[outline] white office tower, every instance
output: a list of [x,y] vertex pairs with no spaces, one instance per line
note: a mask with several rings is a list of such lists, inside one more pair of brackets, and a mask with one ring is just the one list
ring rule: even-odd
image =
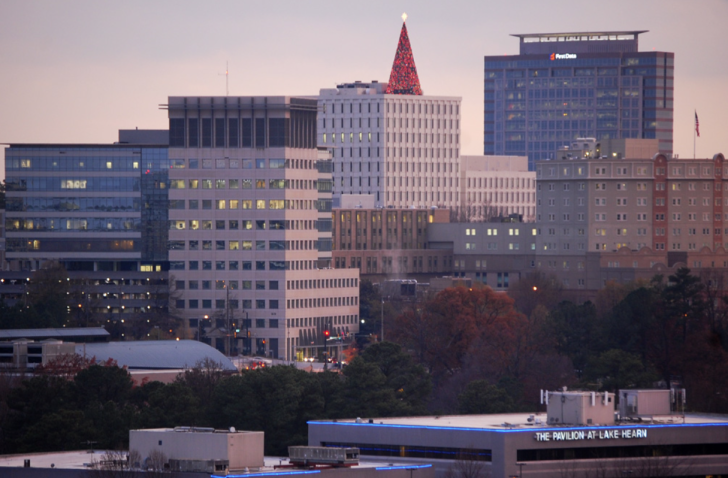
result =
[[[208,337],[215,338],[217,346],[230,354],[240,352],[290,360],[314,356],[322,357],[326,347],[325,330],[331,337],[348,336],[358,331],[358,269],[325,269],[331,245],[330,198],[325,190],[330,188],[330,166],[316,148],[316,99],[290,97],[170,97],[168,106],[170,122],[170,221],[169,242],[170,280],[175,280],[176,290],[173,300],[180,315],[190,320],[191,330],[198,332],[198,319],[213,318]],[[319,219],[329,214],[329,221],[323,225]]]
[[319,96],[318,145],[332,149],[334,158],[333,195],[335,204],[342,194],[372,194],[379,207],[428,207],[435,206],[455,209],[459,205],[458,178],[458,162],[460,138],[460,97],[423,96],[404,23],[389,82],[345,83],[331,89],[322,89]]

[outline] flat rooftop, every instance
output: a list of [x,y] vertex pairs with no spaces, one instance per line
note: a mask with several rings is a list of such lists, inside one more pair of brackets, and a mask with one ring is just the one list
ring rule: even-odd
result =
[[[107,452],[99,450],[92,451],[83,450],[81,451],[74,451],[24,454],[0,456],[0,468],[23,468],[25,460],[30,460],[31,468],[70,470],[89,470],[92,462],[99,462],[105,458]],[[414,468],[429,467],[430,465],[399,460],[395,457],[386,457],[386,463],[379,461],[360,460],[359,465],[351,468],[381,468],[386,465],[387,469],[398,468]],[[294,468],[275,469],[274,466],[289,464],[289,457],[265,457],[264,459],[264,467],[259,470],[245,473],[246,476],[269,473],[275,470],[279,475],[292,474],[299,474],[302,470]],[[236,471],[231,471],[229,475],[234,475]]]
[[[310,421],[309,424],[336,424],[422,428],[450,428],[490,430],[544,430],[570,428],[578,427],[573,425],[548,425],[546,412],[536,414],[522,413],[478,415],[428,416],[414,417],[380,418],[372,419],[374,423],[369,423],[369,419],[361,419],[360,424],[354,419],[339,420],[335,421],[327,420],[318,420]],[[590,425],[589,428],[620,427],[633,427],[637,425],[644,427],[664,425],[695,425],[718,424],[728,425],[728,415],[690,413],[685,415],[675,415],[654,417],[654,421],[630,422],[623,422],[619,424],[603,425]],[[533,422],[527,421],[532,415],[534,418]],[[535,423],[536,419],[541,420],[539,424]]]

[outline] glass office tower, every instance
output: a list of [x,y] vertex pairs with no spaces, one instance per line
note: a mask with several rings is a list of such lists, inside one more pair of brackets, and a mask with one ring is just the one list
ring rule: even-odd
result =
[[520,55],[485,56],[484,109],[484,155],[526,155],[529,159],[529,169],[534,170],[534,161],[550,158],[559,147],[578,137],[593,137],[597,140],[615,138],[647,138],[659,140],[659,152],[672,155],[674,52],[638,52],[638,36],[645,31],[623,32],[528,34],[513,35],[520,39]]
[[0,278],[0,298],[12,303],[22,298],[24,281],[49,261],[57,261],[66,268],[73,289],[86,295],[78,307],[90,307],[94,314],[100,314],[114,321],[136,318],[167,307],[168,186],[169,182],[168,135],[167,130],[121,130],[119,142],[114,144],[11,144],[6,151],[5,173],[7,178],[6,217],[6,266]]

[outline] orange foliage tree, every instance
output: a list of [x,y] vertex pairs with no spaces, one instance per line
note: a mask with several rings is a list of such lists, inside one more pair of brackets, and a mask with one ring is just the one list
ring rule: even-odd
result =
[[[445,289],[423,305],[407,310],[395,320],[393,333],[396,340],[414,353],[419,362],[425,365],[434,376],[453,375],[462,368],[475,343],[494,339],[496,343],[504,345],[513,343],[513,336],[525,318],[515,310],[513,300],[505,294],[495,292],[488,287],[472,288],[458,287]],[[500,350],[502,356],[508,355],[508,350]]]

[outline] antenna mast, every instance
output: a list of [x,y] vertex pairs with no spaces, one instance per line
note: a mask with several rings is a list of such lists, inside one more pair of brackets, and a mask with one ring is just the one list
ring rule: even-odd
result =
[[226,61],[226,69],[224,75],[226,79],[226,96],[229,96],[229,84],[228,80],[229,78],[228,61]]

